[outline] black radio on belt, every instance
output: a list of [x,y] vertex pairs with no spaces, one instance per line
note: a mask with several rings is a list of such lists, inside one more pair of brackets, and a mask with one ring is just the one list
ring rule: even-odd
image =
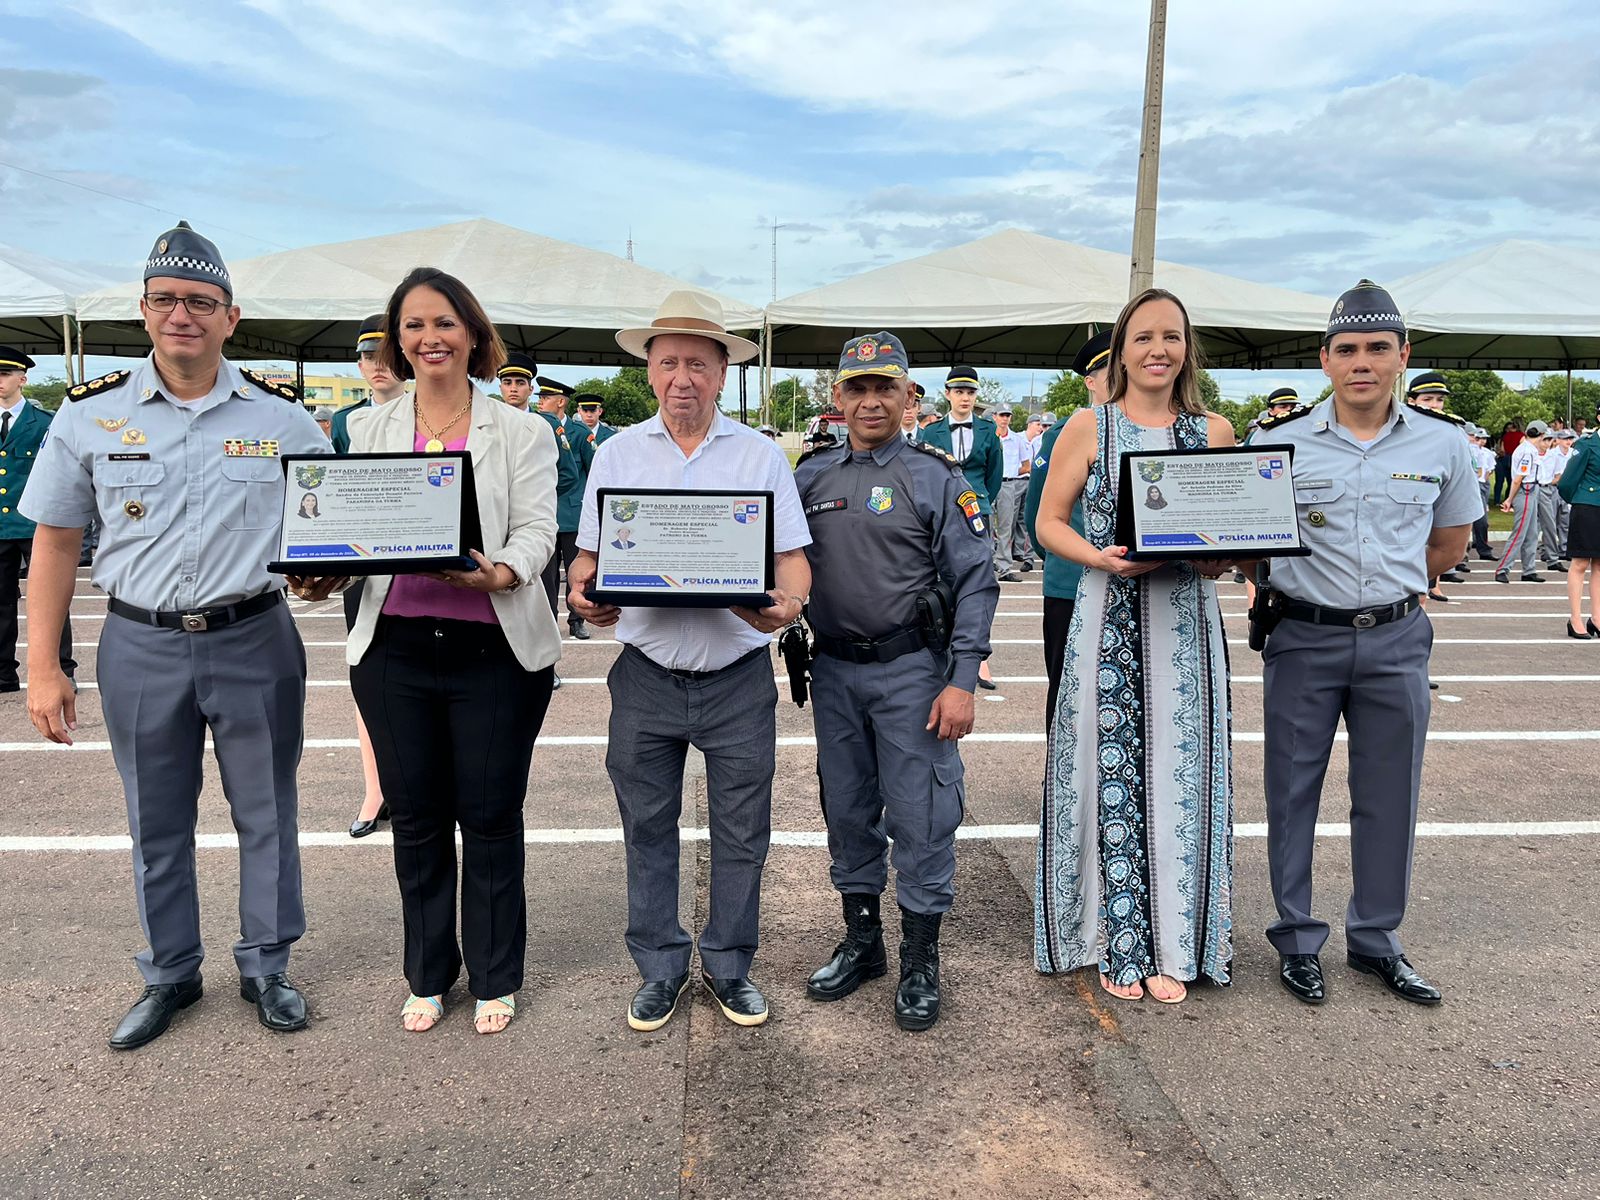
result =
[[950,645],[955,605],[954,589],[942,579],[917,595],[915,604],[919,623],[926,632],[929,647],[939,652],[945,651]]
[[783,629],[778,640],[778,649],[785,663],[791,687],[792,697],[798,707],[803,708],[808,697],[809,668],[811,660],[811,652],[806,630],[801,620],[797,619]]
[[1256,594],[1247,614],[1248,628],[1248,646],[1259,653],[1273,630],[1283,618],[1283,594],[1273,589],[1270,584],[1267,563],[1261,562],[1256,567]]

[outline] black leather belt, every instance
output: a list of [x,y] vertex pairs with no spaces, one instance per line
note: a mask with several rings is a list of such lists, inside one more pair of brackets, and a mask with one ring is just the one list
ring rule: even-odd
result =
[[877,639],[838,639],[816,632],[814,640],[815,652],[855,663],[886,663],[929,646],[927,631],[920,627],[910,627]]
[[161,611],[147,610],[113,598],[109,600],[109,610],[116,615],[145,624],[192,633],[214,631],[266,612],[285,600],[282,590],[273,590],[231,605],[201,608],[185,611]]
[[1414,595],[1393,604],[1356,610],[1332,608],[1284,598],[1279,611],[1284,618],[1310,623],[1368,629],[1397,620],[1419,608],[1420,598]]
[[759,656],[766,656],[769,652],[768,646],[762,646],[747,653],[726,666],[717,669],[700,671],[669,668],[656,663],[641,651],[636,651],[644,658],[659,669],[677,678],[692,681],[703,681],[723,674],[739,667]]

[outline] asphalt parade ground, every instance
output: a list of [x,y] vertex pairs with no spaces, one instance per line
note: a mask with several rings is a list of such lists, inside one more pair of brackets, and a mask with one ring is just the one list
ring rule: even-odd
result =
[[[0,944],[0,1083],[9,1117],[0,1146],[0,1197],[28,1197],[914,1197],[1585,1198],[1599,1195],[1600,976],[1600,644],[1564,638],[1565,579],[1499,586],[1480,562],[1447,606],[1433,606],[1435,695],[1411,905],[1401,936],[1413,962],[1446,994],[1440,1008],[1409,1007],[1345,966],[1339,918],[1349,894],[1348,800],[1342,745],[1329,771],[1318,847],[1316,907],[1335,927],[1324,957],[1331,999],[1317,1010],[1298,1004],[1276,983],[1263,820],[1261,660],[1244,645],[1243,587],[1221,585],[1232,658],[1237,837],[1234,985],[1195,985],[1181,1007],[1115,1002],[1084,976],[1043,977],[1031,966],[1034,839],[1044,758],[1040,577],[1004,585],[992,660],[1000,691],[979,694],[977,734],[965,742],[969,809],[959,848],[958,899],[942,938],[945,1014],[925,1035],[894,1028],[892,974],[834,1005],[807,1002],[803,982],[838,940],[839,906],[829,886],[810,717],[780,687],[778,773],[756,978],[772,1006],[766,1026],[740,1030],[698,993],[662,1031],[638,1035],[623,1020],[637,978],[622,942],[625,902],[618,814],[604,769],[611,639],[569,642],[527,790],[529,973],[515,1022],[499,1037],[474,1034],[464,982],[431,1033],[402,1032],[399,908],[388,836],[346,837],[362,791],[339,602],[294,606],[311,665],[300,805],[308,927],[289,972],[310,998],[312,1026],[294,1036],[268,1033],[238,994],[229,946],[236,934],[237,853],[214,762],[209,767],[199,826],[207,995],[148,1048],[115,1055],[105,1039],[140,987],[125,815],[93,681],[104,602],[82,571],[73,610],[81,669],[77,748],[49,748],[30,728],[22,695],[0,697],[0,864],[5,912]],[[691,761],[685,792],[681,910],[703,916],[709,873],[704,780]]]

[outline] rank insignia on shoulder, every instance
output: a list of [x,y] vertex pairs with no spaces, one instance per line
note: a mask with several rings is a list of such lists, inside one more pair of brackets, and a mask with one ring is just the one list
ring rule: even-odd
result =
[[912,447],[921,452],[937,457],[951,464],[959,467],[959,460],[943,449],[922,441],[911,443]]
[[126,382],[131,375],[131,371],[125,369],[116,371],[68,389],[67,396],[69,400],[74,402],[101,391],[117,387]]
[[279,384],[252,370],[241,368],[239,373],[251,383],[265,391],[286,400],[298,401],[299,397],[293,388],[285,384]]
[[1445,411],[1427,408],[1407,401],[1405,406],[1409,411],[1429,416],[1459,426],[1465,426],[1467,423],[1463,417]]
[[1269,429],[1297,419],[1306,415],[1312,411],[1315,406],[1302,404],[1279,416],[1274,417],[1270,416],[1261,418],[1256,426],[1260,429]]

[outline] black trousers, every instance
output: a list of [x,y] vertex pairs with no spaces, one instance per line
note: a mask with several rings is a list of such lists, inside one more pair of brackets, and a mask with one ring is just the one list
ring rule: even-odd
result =
[[[31,539],[0,539],[0,685],[18,682],[19,663],[16,655],[19,624],[20,580],[23,568],[31,558],[32,543]],[[74,673],[77,665],[72,653],[72,635],[71,624],[69,616],[63,623],[59,649],[59,659],[62,670],[70,676]]]
[[1047,676],[1046,717],[1046,734],[1052,731],[1058,690],[1064,665],[1064,656],[1075,600],[1045,596],[1043,610],[1043,641]]
[[[577,544],[577,531],[567,532],[558,532],[555,550],[541,575],[553,614],[559,618],[560,614],[558,591],[565,571],[569,577],[571,567],[579,552]],[[569,621],[577,618],[569,611],[568,617]]]
[[[390,809],[404,925],[404,971],[412,992],[422,997],[448,992],[465,962],[470,992],[480,1000],[515,992],[522,987],[526,936],[523,815],[532,751],[551,696],[554,670],[524,671],[498,626],[480,622],[383,616],[363,661],[350,670],[353,691],[373,744],[381,786]],[[461,938],[456,937],[456,825],[461,829]]]

